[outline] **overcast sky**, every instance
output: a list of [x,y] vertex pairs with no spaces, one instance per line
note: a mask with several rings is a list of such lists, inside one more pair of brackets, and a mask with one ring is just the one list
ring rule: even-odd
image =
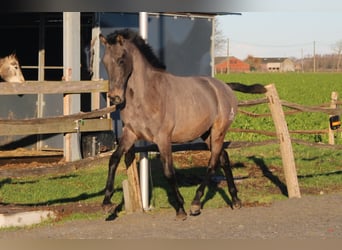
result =
[[[219,16],[217,19],[219,23],[218,29],[221,30],[225,38],[229,39],[229,50],[231,55],[244,60],[249,54],[258,57],[294,57],[301,58],[303,52],[303,56],[312,55],[315,47],[316,54],[327,54],[336,53],[332,50],[332,46],[338,41],[342,40],[342,13],[340,6],[337,11],[327,11],[323,12],[313,11],[306,12],[296,11],[282,12],[284,11],[272,12],[241,12],[241,15],[231,15]],[[338,1],[340,2],[342,7],[342,1]]]

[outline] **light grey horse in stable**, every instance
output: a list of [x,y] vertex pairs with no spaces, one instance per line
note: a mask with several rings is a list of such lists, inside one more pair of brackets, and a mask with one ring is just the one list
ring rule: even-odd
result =
[[16,82],[21,83],[25,82],[25,80],[21,70],[19,62],[16,55],[12,54],[0,59],[0,77],[3,81],[8,82]]
[[145,140],[156,144],[159,150],[164,172],[176,201],[175,207],[177,217],[184,220],[187,215],[184,209],[184,200],[179,190],[173,165],[171,144],[188,142],[200,137],[206,142],[211,153],[206,176],[203,182],[198,188],[191,204],[190,213],[195,216],[201,212],[201,200],[205,189],[218,166],[222,167],[226,176],[228,184],[228,190],[232,198],[233,207],[241,207],[241,202],[237,195],[237,190],[235,186],[227,152],[223,147],[224,138],[237,112],[238,102],[232,90],[254,93],[265,93],[265,88],[259,84],[249,86],[238,83],[227,84],[210,77],[180,77],[167,72],[164,65],[157,59],[152,50],[138,34],[128,29],[124,29],[110,34],[106,37],[100,35],[100,39],[105,48],[103,60],[109,79],[109,90],[108,95],[112,102],[119,109],[124,126],[122,135],[117,148],[110,158],[108,176],[105,188],[105,195],[102,206],[109,212],[114,212],[116,207],[111,204],[111,198],[114,192],[113,184],[116,170],[121,158],[125,153],[125,163],[128,168],[134,157],[134,143],[138,140]]

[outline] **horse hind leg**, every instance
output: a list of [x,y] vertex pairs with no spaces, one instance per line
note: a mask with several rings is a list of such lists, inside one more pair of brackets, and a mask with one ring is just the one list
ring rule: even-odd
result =
[[203,181],[197,189],[196,192],[195,196],[191,204],[190,211],[190,215],[195,216],[199,215],[201,212],[201,198],[203,197],[205,190],[206,187],[209,183],[212,176],[215,172],[216,167],[208,167],[206,175]]
[[219,161],[220,149],[223,146],[218,143],[214,144],[216,145],[211,145],[211,135],[208,130],[208,132],[203,135],[202,138],[207,144],[211,152],[211,156],[209,162],[207,171],[204,179],[198,188],[197,188],[195,196],[191,204],[190,210],[190,214],[193,216],[199,215],[201,212],[201,198],[203,197],[205,190],[206,186],[210,183],[211,178],[215,173]]
[[236,208],[241,208],[241,202],[237,195],[238,192],[234,182],[234,180],[231,168],[229,157],[227,152],[226,152],[223,148],[220,157],[220,164],[225,174],[228,186],[228,190],[232,198],[233,207]]

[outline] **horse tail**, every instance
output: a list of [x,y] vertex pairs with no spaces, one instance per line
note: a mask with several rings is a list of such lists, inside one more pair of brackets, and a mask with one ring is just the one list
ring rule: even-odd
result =
[[265,87],[261,84],[260,83],[256,83],[251,85],[246,85],[241,83],[235,82],[227,82],[227,83],[233,90],[245,93],[249,93],[258,94],[264,93],[267,91]]

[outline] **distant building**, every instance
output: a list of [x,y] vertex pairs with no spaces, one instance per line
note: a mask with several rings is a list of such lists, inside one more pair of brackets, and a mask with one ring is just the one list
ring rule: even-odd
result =
[[235,72],[250,72],[250,66],[249,64],[242,61],[235,57],[231,56],[230,58],[229,56],[229,64],[227,58],[228,57],[216,57],[215,60],[215,73],[227,73],[227,71],[234,73]]
[[294,72],[295,70],[295,64],[291,59],[287,58],[260,58],[261,66],[261,70],[265,72]]

